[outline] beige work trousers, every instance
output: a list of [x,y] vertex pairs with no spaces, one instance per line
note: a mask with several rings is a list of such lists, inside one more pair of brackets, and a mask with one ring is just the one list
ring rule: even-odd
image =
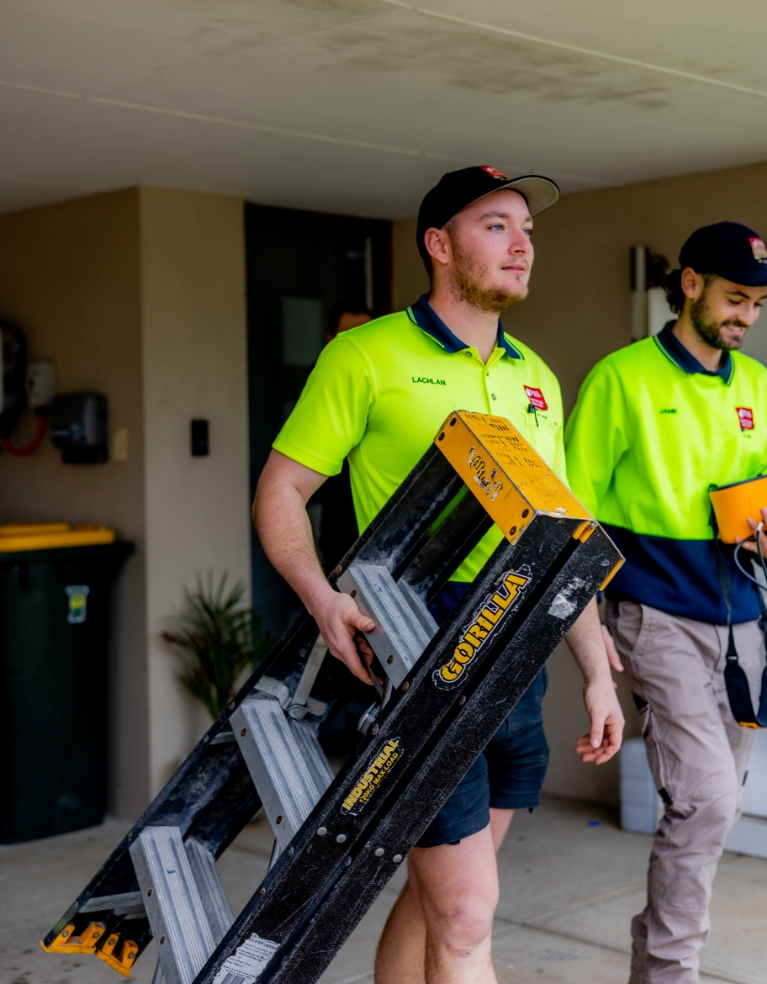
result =
[[[654,780],[666,806],[651,849],[646,908],[632,920],[631,984],[699,984],[699,952],[711,931],[708,911],[713,880],[726,837],[740,815],[740,796],[754,739],[754,730],[737,725],[729,708],[723,674],[728,641],[726,628],[670,615],[634,602],[607,603],[606,620],[625,668],[631,689],[646,704],[640,711],[640,723]],[[762,635],[755,621],[734,626],[734,638],[741,665],[748,676],[753,696],[758,701],[760,690]]]

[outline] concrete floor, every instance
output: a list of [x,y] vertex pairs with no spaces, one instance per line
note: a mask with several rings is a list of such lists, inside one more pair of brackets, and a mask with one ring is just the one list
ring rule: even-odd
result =
[[[629,918],[643,906],[645,867],[650,840],[645,836],[619,830],[612,810],[550,797],[536,813],[517,816],[499,858],[502,892],[495,929],[494,953],[499,984],[625,984],[628,978]],[[97,828],[33,843],[0,847],[0,981],[4,984],[114,984],[122,979],[93,957],[46,956],[37,943],[90,878],[128,827],[112,820]],[[767,984],[767,861],[727,853],[719,867],[712,910],[713,933],[703,955],[704,981],[725,981],[737,984]],[[404,876],[403,865],[321,980],[323,984],[371,984],[375,943]],[[272,841],[268,825],[262,820],[249,826],[220,860],[219,869],[236,913],[245,903],[265,873]],[[154,951],[150,946],[134,968],[132,981],[149,984],[154,968]]]

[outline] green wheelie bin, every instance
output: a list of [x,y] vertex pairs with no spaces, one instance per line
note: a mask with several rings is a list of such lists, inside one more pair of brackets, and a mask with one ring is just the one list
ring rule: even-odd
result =
[[105,814],[107,781],[109,628],[110,588],[125,560],[135,549],[133,543],[115,540],[114,532],[102,526],[52,524],[0,526],[0,819],[0,843],[17,843],[100,824]]

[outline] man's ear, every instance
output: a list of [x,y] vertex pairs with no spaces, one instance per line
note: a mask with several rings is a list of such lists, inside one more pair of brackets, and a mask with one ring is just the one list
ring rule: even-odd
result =
[[444,266],[448,264],[452,258],[452,248],[449,235],[445,228],[439,229],[432,227],[427,229],[424,235],[424,243],[427,251],[432,258],[432,262]]
[[680,282],[681,288],[686,297],[693,301],[699,300],[705,288],[705,280],[703,275],[696,273],[691,267],[686,267],[681,271]]

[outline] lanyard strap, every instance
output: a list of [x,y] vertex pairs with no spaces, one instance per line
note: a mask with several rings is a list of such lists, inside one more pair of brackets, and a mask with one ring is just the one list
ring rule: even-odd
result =
[[[727,612],[728,644],[725,659],[724,677],[730,708],[737,722],[743,727],[762,728],[767,726],[767,667],[762,679],[762,688],[759,711],[754,710],[748,679],[740,663],[735,645],[732,623],[732,610],[733,588],[731,574],[718,537],[715,540],[718,575]],[[761,613],[759,624],[763,632],[767,632],[767,610],[762,594],[762,589],[758,587],[757,592]]]

